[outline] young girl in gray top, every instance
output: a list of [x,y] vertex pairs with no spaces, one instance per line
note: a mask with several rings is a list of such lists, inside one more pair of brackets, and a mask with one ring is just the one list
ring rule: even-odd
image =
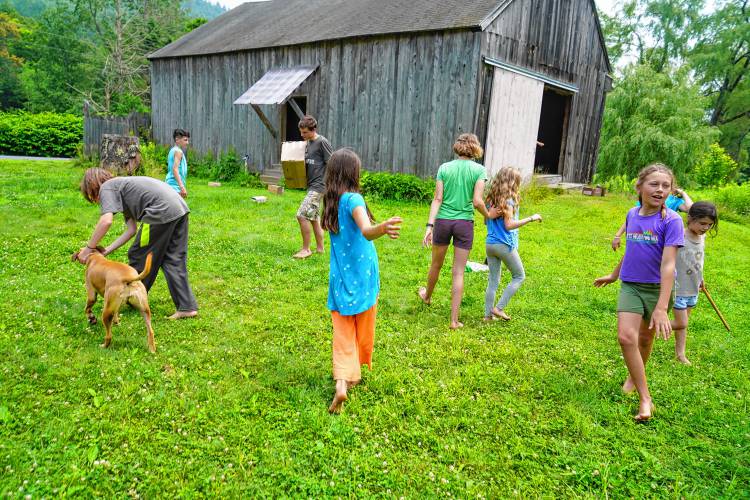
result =
[[698,297],[703,279],[705,233],[711,231],[715,235],[718,224],[718,215],[716,207],[712,203],[705,201],[693,203],[689,210],[684,242],[684,246],[679,249],[676,262],[676,282],[675,289],[676,297],[673,308],[674,318],[672,325],[675,335],[675,353],[677,360],[686,365],[691,364],[685,354],[687,329],[690,313],[697,303]]

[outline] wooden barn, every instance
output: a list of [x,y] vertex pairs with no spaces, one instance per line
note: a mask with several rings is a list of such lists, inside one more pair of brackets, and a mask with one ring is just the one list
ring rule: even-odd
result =
[[594,173],[606,93],[611,85],[610,66],[593,0],[272,0],[243,4],[151,54],[153,138],[162,143],[171,143],[171,131],[177,126],[191,131],[193,148],[217,153],[233,147],[239,155],[249,154],[249,164],[262,171],[279,160],[281,141],[300,139],[296,125],[302,112],[317,116],[320,131],[335,147],[351,146],[360,154],[366,169],[432,176],[440,164],[452,158],[451,144],[459,132],[476,132],[486,149],[484,162],[491,174],[501,166],[514,165],[528,176],[533,172],[557,175],[570,182],[587,182]]

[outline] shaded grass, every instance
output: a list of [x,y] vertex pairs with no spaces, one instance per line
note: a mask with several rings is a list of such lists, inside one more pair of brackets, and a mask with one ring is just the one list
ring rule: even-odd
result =
[[[691,319],[687,353],[695,365],[687,368],[673,361],[673,342],[657,342],[648,372],[658,418],[646,425],[634,425],[635,400],[618,392],[626,373],[616,340],[614,310],[617,286],[594,290],[592,279],[611,270],[617,258],[608,244],[631,202],[624,197],[591,198],[568,194],[522,205],[522,214],[541,212],[546,221],[521,229],[521,252],[528,278],[509,308],[511,323],[482,323],[485,273],[468,273],[461,316],[468,327],[457,333],[448,329],[450,270],[445,268],[431,307],[420,304],[414,292],[425,279],[430,254],[420,247],[428,206],[379,200],[371,205],[377,218],[400,215],[405,221],[400,241],[377,240],[382,281],[373,370],[353,392],[342,416],[332,417],[325,412],[334,387],[330,378],[330,318],[326,308],[328,256],[300,262],[290,258],[300,243],[294,212],[304,193],[292,191],[258,206],[249,199],[262,191],[229,186],[211,189],[198,180],[190,181],[190,277],[202,311],[196,320],[173,322],[162,319],[174,310],[162,277],[150,293],[158,353],[149,355],[139,314],[125,311],[108,350],[99,349],[104,329],[85,323],[83,270],[68,259],[83,244],[98,218],[98,208],[87,204],[76,190],[82,171],[67,164],[1,161],[0,166],[0,347],[0,492],[13,495],[158,496],[489,496],[744,497],[750,489],[748,455],[748,316],[750,305],[745,277],[750,273],[750,227],[723,221],[719,236],[707,242],[706,281],[734,330],[728,335],[703,298]],[[484,227],[478,219],[472,260],[483,261]],[[126,260],[124,248],[112,258]]]

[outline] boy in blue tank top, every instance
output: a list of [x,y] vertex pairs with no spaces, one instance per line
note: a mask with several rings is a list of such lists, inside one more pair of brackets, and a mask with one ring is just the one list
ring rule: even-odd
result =
[[168,167],[165,182],[177,192],[183,199],[187,197],[186,183],[187,173],[186,149],[189,144],[190,134],[188,131],[179,128],[174,130],[173,137],[175,144],[169,152],[168,157]]

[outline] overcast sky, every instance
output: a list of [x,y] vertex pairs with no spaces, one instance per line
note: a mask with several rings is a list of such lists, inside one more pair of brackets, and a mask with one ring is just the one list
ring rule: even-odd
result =
[[[614,14],[614,8],[617,0],[595,0],[596,5],[606,13],[610,15]],[[210,0],[216,3],[218,3],[228,8],[233,8],[240,4],[244,3],[248,0]]]

